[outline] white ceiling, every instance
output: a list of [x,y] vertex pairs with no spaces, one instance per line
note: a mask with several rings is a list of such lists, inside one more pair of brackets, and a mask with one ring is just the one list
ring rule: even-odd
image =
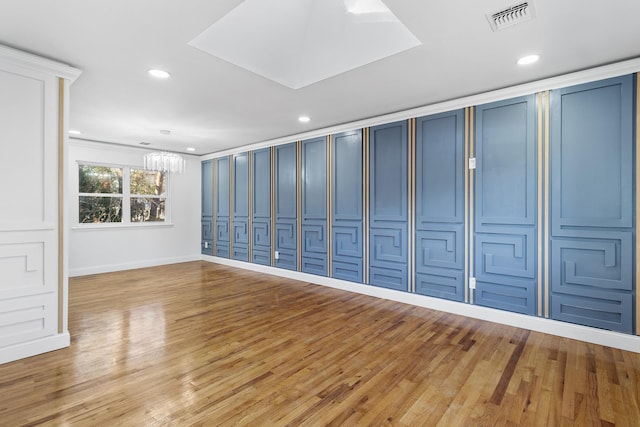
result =
[[[205,154],[439,102],[640,56],[640,0],[532,0],[537,14],[533,20],[493,33],[485,15],[519,3],[511,0],[385,0],[385,4],[422,44],[421,45],[299,89],[292,89],[190,46],[189,42],[243,2],[239,0],[146,0],[112,0],[100,2],[77,0],[0,0],[0,43],[67,63],[84,71],[71,88],[70,127],[81,131],[83,139],[137,146],[144,140],[154,148],[186,152],[186,147],[196,147],[196,154]],[[533,52],[541,54],[541,61],[525,69],[516,65],[517,57]],[[152,67],[168,70],[173,77],[162,81],[151,78],[145,72]],[[304,114],[312,117],[309,123],[299,123],[297,117]],[[161,135],[160,129],[171,129],[171,135]]]

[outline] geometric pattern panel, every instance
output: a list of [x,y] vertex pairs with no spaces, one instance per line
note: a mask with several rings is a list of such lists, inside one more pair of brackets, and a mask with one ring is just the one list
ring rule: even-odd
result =
[[332,142],[332,234],[331,238],[332,250],[332,277],[355,282],[363,282],[363,276],[363,163],[362,131],[358,130],[333,135]]
[[302,271],[309,273],[327,276],[327,255],[326,226],[326,221],[315,221],[309,220],[302,224]]
[[369,283],[375,285],[404,291],[408,290],[408,135],[408,121],[400,121],[370,128],[370,156],[369,163],[370,169],[369,186],[370,190],[369,199],[370,224],[369,233]]
[[270,220],[256,220],[255,218],[252,224],[253,230],[253,247],[262,250],[270,251],[271,238],[270,231]]
[[216,159],[216,173],[217,177],[216,182],[216,216],[221,217],[229,217],[230,192],[229,181],[229,158],[226,157]]
[[361,259],[362,257],[362,221],[342,221],[338,224],[334,223],[333,232],[333,237],[332,241],[333,245],[333,252],[334,258],[339,257],[351,257]]
[[248,208],[249,202],[249,178],[248,157],[248,153],[244,153],[233,155],[233,175],[234,179],[233,186],[233,214],[234,218],[247,218],[249,214]]
[[0,341],[4,345],[8,346],[33,340],[55,333],[55,329],[57,322],[57,318],[55,314],[57,310],[57,294],[52,292],[36,295],[27,295],[0,301]]
[[245,245],[241,245],[235,246],[234,244],[233,249],[233,259],[238,260],[244,261],[248,261],[248,247]]
[[533,230],[517,229],[513,232],[519,232],[524,234],[499,234],[477,233],[475,244],[477,262],[476,266],[475,275],[479,280],[492,280],[491,276],[497,275],[532,279],[536,278],[536,271],[535,236]]
[[229,258],[229,246],[228,242],[224,243],[217,242],[216,247],[216,256],[225,258]]
[[464,246],[463,242],[464,236],[462,224],[458,225],[448,224],[441,225],[437,224],[432,224],[428,226],[423,226],[421,230],[416,230],[416,271],[423,272],[426,267],[435,267],[455,269],[463,269],[463,264]]
[[552,294],[551,300],[552,319],[626,333],[633,334],[633,294],[611,291],[594,291],[587,296],[580,294],[575,295],[563,294]]
[[619,236],[620,240],[604,239],[579,239],[553,238],[551,243],[552,261],[552,291],[564,293],[568,292],[577,293],[566,289],[569,287],[580,287],[579,293],[588,296],[590,291],[602,289],[632,290],[633,281],[632,277],[633,267],[632,233],[609,233],[610,237]]
[[371,262],[373,266],[383,262],[406,263],[407,257],[407,238],[405,229],[400,227],[396,228],[377,228],[371,227],[370,232],[371,246],[373,250],[371,252]]
[[213,255],[213,217],[209,216],[209,217],[202,216],[201,223],[201,236],[202,244],[201,253],[207,255]]
[[253,161],[252,164],[252,218],[252,261],[259,264],[267,265],[271,265],[271,151],[268,147],[264,149],[258,150],[252,152]]
[[275,266],[293,270],[297,270],[297,154],[297,146],[295,142],[275,147],[275,169],[274,173],[275,181],[275,246],[274,251],[278,252],[278,258],[275,262]]
[[238,244],[241,245],[248,245],[249,241],[248,219],[234,219],[233,225],[234,233],[234,245]]
[[201,253],[207,255],[213,255],[213,160],[209,160],[201,163],[201,174],[202,178],[201,185]]
[[538,248],[537,239],[538,227],[537,218],[538,196],[537,180],[538,176],[537,145],[537,106],[535,94],[481,105],[475,108],[475,140],[476,170],[472,172],[475,179],[474,217],[475,233],[472,237],[474,250],[474,264],[470,269],[477,282],[473,301],[479,305],[531,315],[535,315],[537,306],[538,265],[537,252]]
[[218,243],[225,243],[223,242],[229,243],[229,221],[228,217],[224,218],[218,217],[216,223],[216,239]]
[[44,256],[44,242],[32,243],[0,244],[0,290],[5,290],[11,288],[40,287],[45,286]]
[[448,269],[423,267],[420,272],[416,273],[416,293],[424,295],[446,299],[456,301],[464,301],[464,290],[463,271],[455,271]]
[[475,301],[479,305],[531,315],[535,315],[535,307],[536,289],[535,282],[517,279],[515,278],[508,280],[502,279],[489,282],[485,282],[478,279],[475,292]]

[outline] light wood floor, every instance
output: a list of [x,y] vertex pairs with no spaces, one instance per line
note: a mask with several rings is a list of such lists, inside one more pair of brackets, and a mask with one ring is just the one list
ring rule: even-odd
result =
[[640,425],[640,355],[327,288],[204,262],[196,262],[71,279],[69,324],[73,342],[70,348],[0,366],[0,425],[104,425],[108,426],[191,425],[246,425],[265,426],[338,425],[407,426],[554,425],[611,426]]

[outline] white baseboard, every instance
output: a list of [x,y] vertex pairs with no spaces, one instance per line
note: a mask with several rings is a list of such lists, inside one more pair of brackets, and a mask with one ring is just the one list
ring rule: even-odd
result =
[[0,364],[2,364],[29,357],[48,352],[61,349],[70,346],[70,335],[68,331],[58,334],[10,346],[0,349]]
[[155,259],[125,263],[78,268],[69,270],[69,277],[75,277],[112,272],[135,269],[139,268],[152,267],[163,265],[201,260],[201,255],[199,254],[186,256],[169,258]]
[[457,302],[373,286],[273,267],[216,257],[203,255],[202,260],[273,275],[371,296],[478,319],[582,341],[634,352],[640,353],[640,337],[636,336],[548,319]]

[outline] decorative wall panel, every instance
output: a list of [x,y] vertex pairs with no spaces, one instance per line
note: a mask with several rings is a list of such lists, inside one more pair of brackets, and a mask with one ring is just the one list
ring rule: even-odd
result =
[[327,276],[327,255],[328,234],[327,213],[327,140],[324,136],[323,137],[302,141],[302,268],[304,272]]
[[201,216],[201,225],[202,229],[201,234],[201,248],[202,254],[209,255],[213,255],[213,162],[210,160],[202,162],[201,169],[202,167],[202,175]]
[[233,183],[232,187],[233,191],[233,259],[245,261],[249,261],[249,160],[249,154],[245,152],[233,156]]
[[634,267],[633,238],[635,231],[633,220],[633,103],[634,83],[631,75],[552,91],[551,96],[551,296],[551,317],[556,319],[629,333],[633,333]]
[[269,147],[252,152],[253,159],[252,208],[252,261],[259,264],[267,265],[271,265],[271,156]]
[[332,141],[332,172],[333,176],[332,185],[332,243],[333,247],[332,256],[332,277],[358,282],[363,282],[363,200],[362,163],[363,159],[362,130],[357,130],[334,135]]
[[419,118],[416,122],[416,192],[415,235],[416,293],[460,301],[464,300],[463,278],[464,242],[464,111],[457,111]]
[[290,143],[276,147],[275,152],[275,246],[274,250],[278,252],[275,266],[293,270],[297,270],[297,165],[296,143]]
[[474,270],[477,283],[475,301],[480,305],[534,315],[536,310],[537,263],[537,184],[537,159],[536,98],[532,95],[476,107],[476,119],[475,138],[476,143],[475,202]]
[[216,190],[215,194],[216,202],[216,255],[220,257],[229,258],[230,240],[230,172],[230,162],[229,157],[223,157],[216,160]]
[[370,269],[369,280],[370,284],[398,290],[408,291],[408,126],[406,121],[371,127],[370,134],[370,226],[369,232],[370,250]]

